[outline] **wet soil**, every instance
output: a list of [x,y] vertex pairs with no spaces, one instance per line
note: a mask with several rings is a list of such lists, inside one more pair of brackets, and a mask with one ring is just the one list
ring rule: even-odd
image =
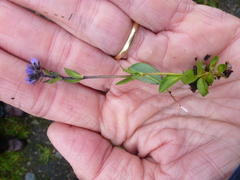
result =
[[[27,140],[28,143],[26,147],[23,151],[24,156],[26,157],[27,161],[23,166],[27,169],[27,171],[34,174],[37,180],[78,180],[74,173],[70,165],[52,145],[48,138],[46,134],[47,129],[52,122],[41,118],[37,118],[29,115],[29,127],[32,133],[29,136]],[[44,151],[40,148],[45,148],[49,150],[51,154],[44,154]]]
[[226,12],[236,16],[240,18],[240,0],[219,0],[219,5],[222,10]]

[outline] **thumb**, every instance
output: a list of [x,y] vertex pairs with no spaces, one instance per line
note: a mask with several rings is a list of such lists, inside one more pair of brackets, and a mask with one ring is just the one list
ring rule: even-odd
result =
[[143,173],[141,168],[140,159],[137,157],[128,153],[125,151],[117,147],[112,147],[112,145],[98,133],[81,128],[65,124],[55,122],[49,127],[48,132],[48,136],[50,140],[56,148],[70,164],[75,172],[79,179],[129,179],[142,179],[142,175]]

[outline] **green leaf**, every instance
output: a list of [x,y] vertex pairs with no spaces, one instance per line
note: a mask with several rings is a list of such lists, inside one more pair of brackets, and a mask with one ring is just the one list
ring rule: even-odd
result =
[[218,74],[219,74],[223,73],[226,69],[227,68],[226,64],[220,64],[219,66],[218,64],[217,71],[218,69]]
[[137,71],[126,69],[121,66],[121,69],[125,72],[129,73],[130,74],[137,74],[135,73],[139,74]]
[[159,87],[159,92],[161,93],[165,91],[175,84],[176,83],[181,79],[181,76],[172,75],[168,75],[164,77],[162,81],[160,86]]
[[162,76],[158,75],[148,75],[146,76],[137,78],[137,80],[147,83],[152,84],[156,84],[157,85],[161,84],[162,78]]
[[209,68],[210,70],[214,70],[216,65],[217,64],[219,60],[218,56],[217,56],[213,57],[213,58],[210,62]]
[[199,92],[203,97],[207,95],[208,93],[208,85],[206,81],[202,78],[199,78],[197,82],[197,87]]
[[[135,64],[130,67],[129,66],[129,70],[134,71],[139,73],[140,76],[143,73],[154,73],[159,72],[156,68],[148,64],[144,63],[137,63]],[[162,80],[162,76],[160,75],[148,75],[141,77],[137,78],[137,80],[151,84],[160,84]]]
[[70,77],[75,78],[82,78],[85,76],[83,76],[77,72],[73,70],[66,68],[64,68],[65,71]]
[[181,78],[182,82],[185,84],[189,84],[195,81],[200,77],[196,75],[194,75],[194,71],[192,70],[188,70],[184,72]]
[[136,79],[137,78],[134,78],[130,76],[129,77],[122,80],[117,83],[116,84],[116,85],[120,85],[125,84]]
[[83,79],[81,78],[77,79],[64,79],[64,81],[71,83],[77,83]]
[[208,85],[212,85],[214,81],[214,77],[212,73],[208,73],[208,75],[204,78],[206,82]]
[[44,83],[52,84],[58,81],[61,81],[62,79],[62,77],[56,77],[56,78],[45,81]]
[[43,72],[48,75],[52,77],[58,77],[60,75],[56,72],[52,72],[45,69],[43,69]]
[[45,69],[43,69],[43,72],[48,75],[51,75],[51,72]]
[[60,75],[56,72],[50,72],[50,76],[58,77]]
[[203,71],[204,71],[202,61],[198,61],[197,66],[197,75],[202,75]]

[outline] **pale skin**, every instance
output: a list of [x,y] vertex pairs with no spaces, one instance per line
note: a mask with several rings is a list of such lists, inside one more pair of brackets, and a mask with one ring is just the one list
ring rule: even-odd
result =
[[[112,0],[104,1],[74,0],[70,1],[60,0],[50,0],[46,1],[34,0],[1,0],[0,8],[0,100],[20,108],[28,113],[56,121],[49,127],[48,135],[52,143],[69,162],[80,179],[206,179],[227,179],[240,164],[240,97],[239,93],[240,87],[239,74],[240,64],[240,19],[216,9],[210,7],[197,5],[189,0],[136,0],[128,1]],[[216,81],[210,89],[210,94],[202,98],[198,92],[193,94],[187,85],[177,84],[170,89],[175,97],[189,112],[184,112],[167,93],[158,94],[157,86],[135,81],[129,84],[116,86],[115,83],[120,79],[84,80],[78,84],[70,84],[66,82],[59,82],[53,85],[38,83],[34,86],[26,84],[25,79],[26,75],[25,70],[27,64],[33,56],[39,59],[43,67],[49,70],[57,71],[64,75],[64,67],[77,71],[84,75],[123,75],[120,65],[126,68],[137,62],[145,62],[151,64],[161,71],[179,73],[192,67],[196,63],[194,58],[203,59],[207,54],[218,55],[221,63],[228,61],[232,64],[234,72],[229,79],[223,79]],[[132,26],[131,18],[140,25],[136,38],[124,60],[115,60],[111,57],[117,54],[125,43]],[[16,4],[32,9],[53,20],[54,24],[24,9]],[[109,139],[116,145],[122,145],[126,150],[111,146]],[[106,94],[97,91],[107,91]]]

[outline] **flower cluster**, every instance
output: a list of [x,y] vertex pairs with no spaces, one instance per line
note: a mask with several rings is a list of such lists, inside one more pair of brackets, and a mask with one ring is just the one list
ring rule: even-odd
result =
[[[39,61],[35,58],[34,58],[30,60],[31,64],[32,65],[27,65],[27,69],[26,70],[27,76],[26,80],[27,84],[30,84],[35,85],[36,82],[40,79],[46,78],[48,79],[43,82],[46,83],[52,84],[58,81],[64,80],[65,81],[72,83],[76,83],[85,78],[85,77],[79,74],[78,72],[65,68],[65,72],[71,77],[65,77],[60,75],[56,72],[51,72],[42,68]],[[92,77],[87,77],[90,78]]]
[[26,80],[27,84],[31,84],[35,85],[35,81],[36,83],[43,74],[42,69],[40,65],[40,63],[36,58],[32,58],[34,59],[31,59],[31,65],[27,65],[27,69],[26,70],[27,76]]

